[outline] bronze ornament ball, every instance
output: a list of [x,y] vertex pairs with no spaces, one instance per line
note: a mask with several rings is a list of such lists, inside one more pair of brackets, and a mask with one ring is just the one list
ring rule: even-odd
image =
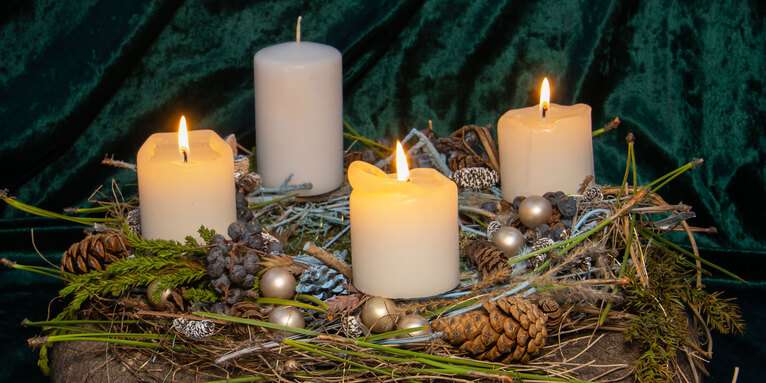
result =
[[430,322],[422,316],[417,314],[412,314],[401,317],[396,324],[397,330],[401,330],[421,327],[425,326],[428,328],[417,331],[401,335],[402,338],[424,336],[428,335],[432,333]]
[[366,326],[373,332],[378,333],[382,333],[390,331],[394,328],[398,308],[393,300],[387,298],[377,297],[371,297],[365,304],[362,310],[361,315],[362,323]]
[[511,226],[502,226],[493,233],[492,238],[492,243],[504,252],[507,257],[512,257],[516,256],[525,244],[525,237],[521,231]]
[[544,197],[533,195],[525,198],[521,203],[519,207],[519,217],[522,223],[529,228],[534,228],[547,221],[553,212],[550,202]]
[[[277,306],[271,313],[269,317],[269,323],[290,327],[305,329],[305,322],[302,311],[292,306]],[[273,333],[285,336],[293,335],[293,332],[280,330],[277,330]]]
[[155,293],[159,287],[160,283],[160,280],[156,280],[148,285],[147,290],[147,298],[151,305],[157,308],[163,309],[167,308],[172,290],[172,288],[168,287],[159,293],[158,301],[154,299]]
[[261,296],[270,298],[291,299],[295,293],[296,281],[293,275],[288,271],[285,268],[272,268],[265,272],[261,278],[260,283],[260,288]]

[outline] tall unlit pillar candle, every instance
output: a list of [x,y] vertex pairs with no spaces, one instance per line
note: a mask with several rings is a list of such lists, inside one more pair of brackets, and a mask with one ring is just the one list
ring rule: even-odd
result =
[[300,191],[301,195],[315,195],[332,191],[343,183],[342,61],[340,51],[330,46],[316,43],[295,41],[270,46],[257,52],[254,59],[257,167],[265,187],[279,187],[292,173],[291,184],[312,183],[313,189]]

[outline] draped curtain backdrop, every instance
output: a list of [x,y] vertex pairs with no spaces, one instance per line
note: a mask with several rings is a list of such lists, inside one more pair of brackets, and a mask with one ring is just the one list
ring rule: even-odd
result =
[[[698,216],[691,225],[718,227],[719,235],[697,235],[698,243],[708,258],[755,281],[762,280],[766,240],[764,229],[766,185],[764,123],[766,118],[764,30],[765,4],[759,1],[419,1],[263,1],[163,0],[105,1],[5,0],[0,5],[0,187],[24,202],[58,212],[69,206],[84,206],[94,189],[111,195],[113,179],[126,197],[136,194],[135,172],[99,165],[106,154],[132,163],[142,142],[152,133],[177,130],[179,116],[185,113],[192,129],[213,129],[222,136],[233,133],[247,146],[255,146],[252,55],[265,46],[294,39],[296,18],[303,15],[302,40],[330,44],[342,52],[344,65],[344,118],[366,137],[401,137],[412,128],[425,128],[429,119],[440,137],[466,124],[493,125],[506,110],[537,104],[541,79],[546,75],[552,83],[552,101],[561,104],[586,103],[593,107],[592,121],[596,128],[617,116],[623,121],[619,129],[593,139],[597,182],[619,185],[625,168],[627,132],[635,133],[639,183],[646,183],[695,158],[704,158],[706,164],[681,176],[660,193],[669,202],[691,204]],[[28,263],[42,263],[33,250],[29,228],[35,228],[35,242],[43,254],[56,261],[62,249],[81,238],[81,227],[34,218],[4,206],[0,208],[0,237],[3,255]],[[24,315],[41,319],[47,312],[47,302],[61,285],[18,273],[1,273],[0,312],[10,333]],[[23,367],[32,370],[35,357],[22,342],[31,331],[16,337],[2,355],[21,359]],[[763,346],[736,346],[751,355],[763,355]],[[764,287],[751,283],[744,294]]]

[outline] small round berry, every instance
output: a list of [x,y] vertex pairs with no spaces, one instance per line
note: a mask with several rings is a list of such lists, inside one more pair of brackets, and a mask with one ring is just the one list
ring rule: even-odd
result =
[[241,285],[243,288],[247,289],[251,289],[254,285],[255,279],[254,275],[250,274],[247,274],[244,281]]
[[263,232],[262,231],[262,227],[259,222],[255,220],[250,220],[246,225],[246,229],[247,233],[254,234]]
[[230,277],[231,281],[232,282],[236,284],[242,284],[247,274],[245,270],[245,267],[241,265],[236,265],[231,269],[230,273]]
[[225,237],[221,234],[214,234],[210,239],[210,243],[213,244],[219,245],[224,244],[225,240]]
[[229,278],[224,274],[222,274],[211,282],[212,285],[215,291],[219,293],[219,294],[223,294],[224,291],[228,289],[228,287],[230,284]]
[[245,228],[245,223],[238,221],[231,223],[228,228],[227,232],[230,238],[235,241],[239,241],[246,229]]

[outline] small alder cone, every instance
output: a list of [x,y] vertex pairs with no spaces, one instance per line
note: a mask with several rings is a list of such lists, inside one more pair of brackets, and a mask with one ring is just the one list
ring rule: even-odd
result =
[[537,301],[538,308],[547,316],[546,326],[549,332],[553,330],[558,328],[563,319],[563,313],[558,303],[554,300],[546,297],[541,299]]
[[474,167],[479,167],[484,166],[485,162],[479,157],[475,155],[462,153],[459,153],[449,158],[448,162],[448,166],[451,170],[456,171],[463,168]]
[[494,274],[504,270],[509,270],[508,259],[503,251],[488,241],[481,239],[477,239],[470,242],[465,249],[465,253],[469,261],[477,266],[482,280]]
[[124,236],[120,233],[101,233],[97,234],[91,234],[81,241],[73,244],[62,254],[61,265],[62,271],[78,274],[86,273],[92,270],[104,270],[108,265],[121,259],[129,254],[129,248],[128,243]]
[[545,314],[540,311],[536,305],[525,299],[513,297],[502,297],[497,300],[484,303],[482,308],[452,317],[438,319],[433,322],[433,328],[444,333],[443,339],[480,360],[499,361],[503,363],[520,362],[524,363],[537,354],[544,344],[547,335]]

